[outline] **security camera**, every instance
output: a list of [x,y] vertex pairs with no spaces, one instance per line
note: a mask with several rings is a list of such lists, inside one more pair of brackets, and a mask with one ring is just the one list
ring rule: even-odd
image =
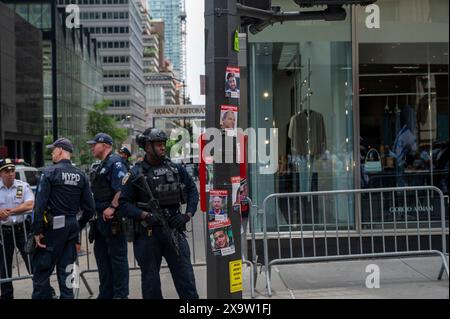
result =
[[334,6],[353,5],[362,5],[364,6],[372,4],[377,1],[375,0],[295,0],[293,1],[301,7],[325,6]]

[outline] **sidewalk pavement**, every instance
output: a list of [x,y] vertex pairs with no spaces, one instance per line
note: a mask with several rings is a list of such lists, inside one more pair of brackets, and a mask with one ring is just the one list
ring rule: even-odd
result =
[[[449,299],[449,282],[446,274],[441,281],[436,280],[441,265],[438,257],[423,257],[421,258],[411,258],[353,261],[289,265],[278,265],[273,268],[272,279],[273,299]],[[168,268],[161,268],[161,279],[163,296],[170,299],[178,297]],[[90,296],[84,284],[80,281],[79,299],[94,299],[98,292],[98,273],[89,273],[85,276],[95,295]],[[380,288],[366,288],[366,267],[369,263],[379,265],[380,273]],[[206,299],[206,266],[194,266],[198,292],[201,299]],[[140,270],[131,270],[130,275],[130,299],[141,299]],[[22,280],[14,282],[16,298],[29,299],[32,291],[31,280]],[[265,275],[258,272],[258,276],[256,288],[256,299],[262,299],[267,298]],[[243,264],[243,299],[251,299],[249,280],[250,271],[247,266]],[[58,291],[56,277],[52,276],[51,285]]]

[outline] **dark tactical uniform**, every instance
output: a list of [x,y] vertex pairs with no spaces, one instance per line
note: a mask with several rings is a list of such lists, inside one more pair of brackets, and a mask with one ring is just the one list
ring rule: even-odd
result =
[[120,156],[111,152],[101,163],[97,168],[93,177],[91,186],[94,196],[97,215],[95,236],[94,251],[99,272],[100,285],[98,299],[127,298],[129,293],[129,271],[127,251],[127,243],[126,232],[124,228],[125,222],[116,208],[114,219],[105,221],[103,219],[103,211],[109,207],[116,193],[120,191],[122,180],[127,172]]
[[127,171],[130,171],[131,165],[129,161],[123,158],[121,158],[122,162],[125,167]]
[[151,226],[145,227],[141,224],[141,213],[146,210],[135,206],[139,202],[148,202],[150,197],[142,186],[138,177],[143,175],[153,195],[158,200],[160,208],[167,208],[171,216],[180,214],[180,204],[185,202],[183,197],[187,197],[187,212],[195,214],[198,203],[198,192],[192,179],[185,169],[180,165],[176,165],[168,160],[157,166],[151,165],[145,160],[136,164],[124,180],[120,200],[121,209],[134,219],[135,230],[134,241],[134,253],[141,270],[141,276],[142,294],[144,299],[161,299],[162,297],[159,271],[163,255],[167,262],[179,297],[184,299],[189,298],[193,299],[198,298],[193,270],[190,258],[190,250],[184,234],[185,226],[181,227],[175,233],[178,240],[180,256],[178,257],[169,242],[168,236],[157,222]]
[[[72,269],[68,266],[74,264],[77,256],[76,247],[79,232],[93,216],[95,209],[94,203],[88,180],[84,173],[72,165],[69,160],[63,160],[43,171],[37,191],[33,220],[33,231],[35,235],[44,234],[43,242],[47,248],[37,248],[33,258],[33,299],[43,299],[52,298],[52,291],[49,279],[56,265],[57,276],[62,299],[74,299],[73,289],[67,286],[66,280]],[[84,211],[81,219],[77,222],[77,214],[80,210]]]

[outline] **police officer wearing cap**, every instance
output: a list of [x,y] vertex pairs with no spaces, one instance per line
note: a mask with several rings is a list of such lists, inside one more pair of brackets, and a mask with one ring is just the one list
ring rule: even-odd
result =
[[[134,241],[134,253],[141,270],[141,286],[143,299],[163,299],[159,272],[163,256],[167,262],[179,297],[183,299],[198,299],[193,269],[190,259],[190,250],[184,233],[185,225],[192,217],[196,211],[198,203],[198,192],[192,178],[181,165],[175,165],[165,155],[166,134],[161,129],[148,129],[136,138],[138,145],[145,150],[146,154],[144,160],[136,164],[123,180],[122,192],[119,200],[121,209],[134,219],[135,228]],[[170,214],[165,220],[175,236],[179,247],[179,256],[171,243],[171,239],[156,216],[156,212],[143,210],[138,203],[149,202],[150,196],[157,200],[161,209],[167,209]],[[185,214],[181,214],[181,204],[186,202],[187,206]],[[148,187],[142,185],[143,181],[147,183]]]
[[[31,226],[26,212],[31,212],[34,204],[34,195],[28,183],[15,179],[15,165],[9,158],[4,159],[0,159],[0,221],[1,227],[0,250],[0,279],[12,278],[12,267],[14,251],[16,247],[22,256],[28,271],[30,274],[30,261],[24,250],[26,239],[26,235]],[[0,299],[14,299],[13,288],[12,282],[1,283],[1,294]]]
[[125,147],[121,147],[118,152],[119,155],[122,159],[124,165],[126,166],[128,172],[130,169],[130,165],[129,158],[131,157],[131,153],[128,148],[124,146]]
[[[67,277],[72,273],[77,254],[76,245],[80,229],[84,228],[89,220],[93,216],[95,209],[93,197],[89,185],[88,177],[82,171],[72,165],[71,158],[74,148],[69,139],[61,138],[46,147],[51,150],[53,165],[43,170],[36,195],[36,200],[33,215],[33,223],[32,227],[37,249],[33,256],[33,299],[48,299],[52,297],[49,279],[55,267],[59,286],[61,299],[74,299],[73,289],[68,283]],[[82,213],[79,222],[76,218],[81,209]]]
[[127,249],[126,222],[118,210],[118,201],[123,178],[128,171],[122,161],[121,157],[113,152],[113,140],[110,135],[103,133],[98,133],[93,140],[87,142],[91,147],[94,157],[102,161],[95,171],[91,183],[95,201],[97,216],[94,239],[94,252],[99,272],[99,278],[100,282],[98,299],[123,299],[128,298],[129,292],[129,273]]

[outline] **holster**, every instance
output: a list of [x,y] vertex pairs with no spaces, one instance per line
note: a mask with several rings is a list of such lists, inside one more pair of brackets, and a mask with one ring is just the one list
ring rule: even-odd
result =
[[87,223],[89,224],[88,239],[89,243],[93,244],[92,243],[94,242],[96,234],[96,224],[97,218],[93,218]]
[[152,233],[152,226],[148,225],[145,221],[141,220],[134,219],[133,222],[133,235],[136,237],[145,235],[146,236],[151,237]]
[[111,232],[113,236],[119,235],[122,234],[127,234],[127,218],[123,217],[118,217],[120,216],[115,215],[111,222]]
[[53,227],[53,217],[54,217],[52,213],[48,210],[44,212],[44,228],[45,230],[52,229]]
[[32,232],[28,234],[27,237],[25,245],[24,250],[26,254],[32,255],[35,253],[36,249],[36,244],[34,236],[34,235]]

